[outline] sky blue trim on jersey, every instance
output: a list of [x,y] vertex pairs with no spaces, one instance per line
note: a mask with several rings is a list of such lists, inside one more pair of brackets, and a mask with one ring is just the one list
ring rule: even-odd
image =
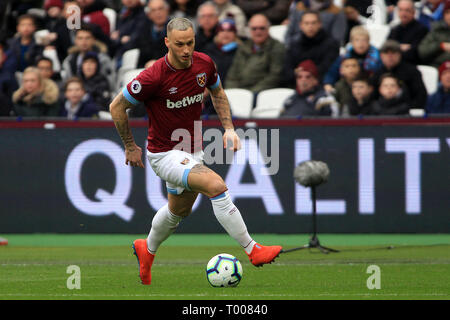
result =
[[216,83],[209,87],[209,89],[217,89],[215,88],[219,87],[220,83],[220,79],[219,75],[217,75],[217,79]]
[[177,189],[169,188],[167,186],[167,192],[172,194],[177,195],[178,193],[177,194]]
[[131,95],[128,91],[127,87],[125,86],[122,91],[122,92],[124,96],[128,101],[134,105],[136,105],[140,102],[137,100],[133,97]]
[[188,176],[191,169],[185,169],[183,174],[182,181],[183,185],[187,190],[191,191],[191,190],[188,184]]
[[226,192],[224,192],[212,198],[209,199],[211,200],[217,200],[225,197],[226,196]]

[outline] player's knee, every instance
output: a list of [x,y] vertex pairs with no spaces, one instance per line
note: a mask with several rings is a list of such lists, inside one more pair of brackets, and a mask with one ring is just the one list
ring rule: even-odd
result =
[[191,214],[192,210],[192,207],[186,206],[187,207],[170,208],[171,213],[177,216],[183,217],[184,218]]
[[208,181],[207,190],[207,196],[209,197],[213,197],[218,195],[226,191],[227,189],[227,187],[225,183],[221,177],[218,176]]

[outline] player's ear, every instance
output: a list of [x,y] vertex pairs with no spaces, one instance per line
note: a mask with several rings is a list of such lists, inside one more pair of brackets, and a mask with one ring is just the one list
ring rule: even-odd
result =
[[170,42],[168,38],[169,37],[165,37],[164,39],[166,47],[169,48],[169,44]]

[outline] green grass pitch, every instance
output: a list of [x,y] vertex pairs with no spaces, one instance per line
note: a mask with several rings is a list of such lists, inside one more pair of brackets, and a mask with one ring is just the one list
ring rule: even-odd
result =
[[[144,235],[89,235],[33,234],[29,235],[2,235],[9,240],[8,246],[0,246],[0,299],[6,300],[13,299],[84,299],[112,299],[215,300],[256,300],[363,299],[441,299],[448,300],[450,296],[450,235],[392,235],[388,234],[362,235],[318,235],[322,244],[342,251],[338,253],[323,254],[315,250],[303,250],[282,254],[275,263],[258,268],[251,265],[244,251],[228,235],[197,235],[175,234],[164,243],[158,252],[152,271],[152,286],[141,286],[138,276],[138,265],[131,248],[132,241]],[[219,253],[228,253],[236,256],[243,264],[243,281],[235,288],[212,288],[206,280],[205,268],[209,258]],[[300,246],[308,242],[308,235],[278,235],[256,234],[254,239],[264,244],[281,244],[287,249]],[[67,289],[67,280],[71,275],[66,272],[69,265],[77,265],[81,270],[80,289]],[[371,264],[380,267],[380,289],[368,289],[366,280],[373,275],[366,271]]]

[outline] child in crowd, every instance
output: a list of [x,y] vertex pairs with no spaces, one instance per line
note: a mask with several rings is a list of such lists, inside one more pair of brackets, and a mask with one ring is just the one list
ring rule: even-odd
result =
[[356,77],[360,74],[361,70],[360,66],[357,59],[353,57],[345,57],[342,61],[340,67],[340,80],[336,83],[335,87],[334,96],[340,107],[340,111],[341,115],[348,115],[348,105],[350,100],[352,96],[352,83]]
[[380,96],[373,106],[374,114],[381,115],[395,115],[408,114],[410,109],[407,97],[405,97],[405,94],[399,79],[393,75],[388,73],[381,76],[380,81],[379,88],[379,92]]
[[99,108],[90,96],[86,91],[81,79],[77,77],[72,77],[67,80],[64,90],[66,99],[61,106],[60,111],[60,116],[65,117],[69,119],[76,119],[82,117],[90,117],[88,118],[96,117],[98,114]]
[[341,63],[345,58],[352,57],[357,59],[360,65],[362,71],[370,75],[382,67],[379,51],[374,46],[370,45],[370,36],[367,30],[364,26],[355,26],[350,33],[350,43],[347,47],[345,53],[339,57],[337,59],[332,65],[326,74],[323,81],[325,90],[330,93],[334,91],[334,87],[340,76],[339,72]]
[[348,104],[348,108],[349,114],[353,116],[360,115],[369,115],[373,114],[373,106],[374,102],[372,98],[373,88],[370,83],[368,77],[363,75],[360,75],[354,79],[351,85],[351,89],[352,95],[350,99]]

